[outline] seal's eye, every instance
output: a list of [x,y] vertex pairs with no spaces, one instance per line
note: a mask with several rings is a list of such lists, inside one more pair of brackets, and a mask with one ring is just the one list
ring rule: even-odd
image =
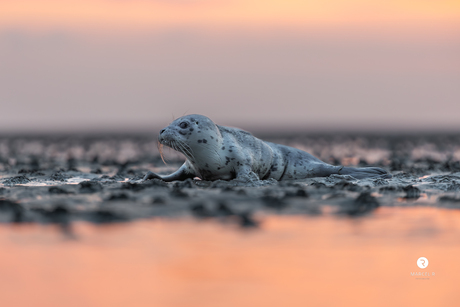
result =
[[184,122],[181,122],[179,125],[180,128],[184,129],[188,127],[188,123]]

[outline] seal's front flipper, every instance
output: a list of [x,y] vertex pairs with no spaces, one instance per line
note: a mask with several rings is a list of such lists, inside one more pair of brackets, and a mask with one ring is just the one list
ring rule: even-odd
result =
[[143,180],[156,179],[160,179],[166,182],[169,182],[177,180],[181,181],[189,178],[193,178],[196,177],[194,173],[190,171],[190,168],[184,163],[177,171],[169,175],[163,176],[154,173],[150,171],[144,176]]
[[349,175],[354,177],[358,179],[371,178],[377,178],[388,179],[392,178],[392,175],[388,173],[388,172],[381,168],[375,167],[365,167],[361,168],[347,167],[341,167],[338,172],[338,174],[343,175]]

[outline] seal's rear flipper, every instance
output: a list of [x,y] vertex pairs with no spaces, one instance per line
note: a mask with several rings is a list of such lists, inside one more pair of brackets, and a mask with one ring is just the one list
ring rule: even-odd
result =
[[388,172],[381,168],[375,167],[367,167],[361,168],[347,167],[343,167],[339,170],[338,174],[343,175],[349,175],[354,177],[358,179],[371,178],[377,178],[388,179],[392,178],[392,175],[388,173]]

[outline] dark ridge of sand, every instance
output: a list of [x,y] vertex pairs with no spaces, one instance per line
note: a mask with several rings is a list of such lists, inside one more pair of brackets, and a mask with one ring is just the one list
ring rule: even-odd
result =
[[274,180],[256,181],[244,184],[227,181],[210,182],[198,180],[167,183],[157,180],[141,181],[143,175],[149,170],[165,173],[170,173],[179,167],[184,158],[171,152],[165,155],[172,157],[167,166],[163,164],[158,152],[155,137],[138,136],[64,137],[0,137],[0,222],[11,223],[36,222],[66,225],[75,220],[84,220],[96,223],[123,222],[141,218],[194,216],[199,219],[214,219],[236,223],[244,227],[256,227],[264,213],[303,215],[321,215],[326,207],[332,207],[338,216],[354,218],[368,215],[378,206],[433,206],[460,209],[460,135],[374,136],[321,135],[313,136],[292,135],[288,137],[266,139],[303,149],[332,164],[364,166],[371,165],[383,167],[393,174],[393,179],[370,179],[358,180],[352,177],[336,175],[324,178],[279,182]]

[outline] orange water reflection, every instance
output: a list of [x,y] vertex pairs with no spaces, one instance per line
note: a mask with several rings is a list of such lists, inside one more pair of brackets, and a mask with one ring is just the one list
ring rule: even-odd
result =
[[[311,306],[345,306],[452,306],[459,302],[460,263],[459,259],[460,211],[421,207],[407,208],[379,208],[373,216],[360,219],[339,218],[332,215],[316,217],[282,216],[263,216],[261,230],[242,230],[210,221],[178,220],[154,220],[107,226],[96,226],[86,223],[76,223],[74,229],[77,240],[67,239],[52,226],[0,226],[0,284],[1,306]],[[415,262],[421,256],[429,258],[430,264],[426,269],[419,269]],[[429,272],[429,279],[421,280],[409,274],[410,272]]]

